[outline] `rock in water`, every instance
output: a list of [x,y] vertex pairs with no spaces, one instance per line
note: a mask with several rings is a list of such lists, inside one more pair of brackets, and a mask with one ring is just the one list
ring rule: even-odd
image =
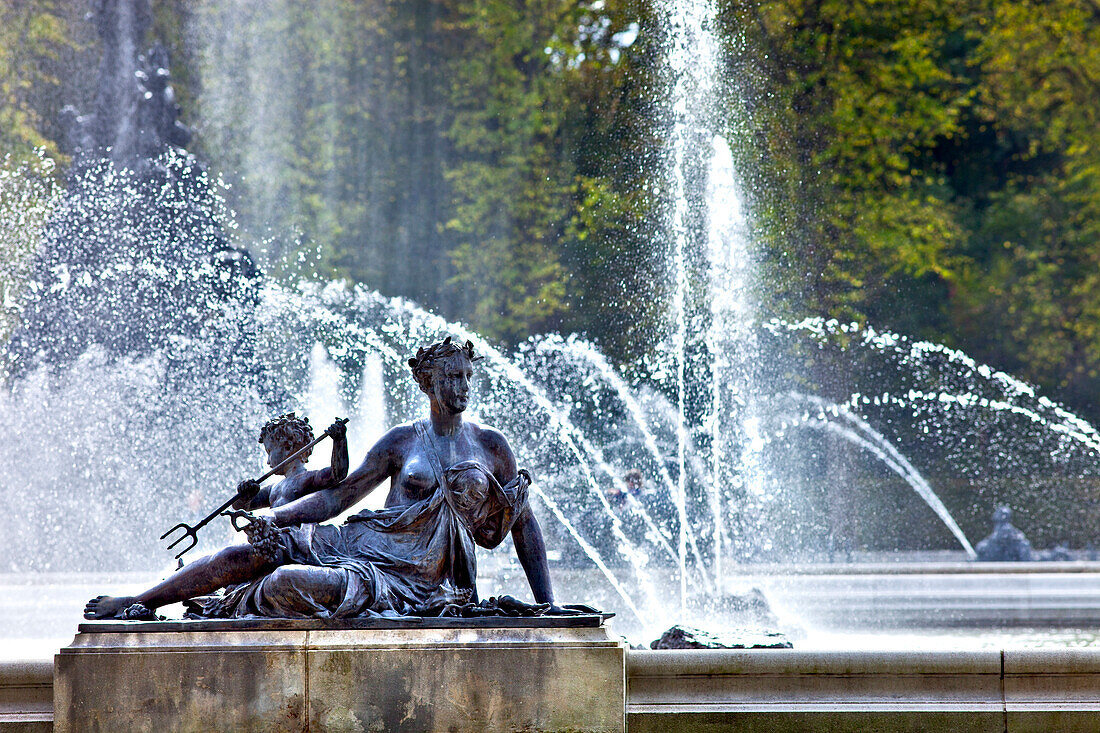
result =
[[769,649],[792,648],[792,644],[782,632],[768,631],[763,629],[741,628],[726,629],[720,635],[690,626],[675,625],[663,633],[660,638],[650,643],[650,649]]

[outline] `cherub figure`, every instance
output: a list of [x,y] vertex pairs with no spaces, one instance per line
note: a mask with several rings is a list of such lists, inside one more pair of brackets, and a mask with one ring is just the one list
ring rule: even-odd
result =
[[[253,510],[266,507],[277,508],[316,491],[334,486],[347,476],[349,464],[345,423],[338,420],[324,431],[333,441],[331,461],[329,466],[316,471],[307,470],[304,466],[310,455],[309,451],[292,461],[278,472],[284,478],[276,484],[264,487],[252,480],[241,481],[236,490],[240,498],[232,506],[238,510]],[[314,434],[307,418],[299,418],[292,412],[268,421],[261,430],[259,440],[267,452],[269,466],[274,468],[314,439]]]

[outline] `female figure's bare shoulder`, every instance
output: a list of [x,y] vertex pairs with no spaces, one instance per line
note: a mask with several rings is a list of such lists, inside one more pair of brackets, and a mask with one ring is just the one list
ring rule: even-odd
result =
[[411,421],[391,427],[375,444],[373,450],[379,450],[387,452],[396,452],[402,454],[408,451],[409,444],[417,438],[415,423]]
[[516,460],[513,450],[504,435],[498,430],[492,427],[480,425],[467,421],[471,436],[475,442],[491,459],[494,465],[494,474],[497,474],[498,480],[505,482],[512,479],[516,472]]
[[503,433],[496,428],[467,421],[467,425],[471,428],[471,434],[477,442],[481,444],[484,448],[491,450],[506,450],[511,453],[511,447]]

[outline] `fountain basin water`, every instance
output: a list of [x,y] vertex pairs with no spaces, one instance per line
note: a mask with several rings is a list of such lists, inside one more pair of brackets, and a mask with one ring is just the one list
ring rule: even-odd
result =
[[[906,648],[943,649],[983,649],[1001,645],[1063,647],[1100,646],[1095,620],[1100,617],[1100,563],[973,563],[924,561],[917,563],[883,563],[763,566],[731,566],[725,590],[732,593],[759,587],[797,649],[855,649],[900,651]],[[69,642],[86,600],[108,588],[124,592],[139,591],[158,578],[154,573],[106,574],[53,573],[49,574],[0,574],[0,621],[8,631],[0,659],[44,658]],[[567,590],[566,600],[585,598],[599,607],[613,608],[616,596],[595,569],[551,568],[556,587]],[[480,563],[479,588],[483,596],[516,593],[525,581],[522,570],[502,553]],[[646,645],[666,628],[659,621],[645,626],[624,612],[610,622],[612,630],[637,645]],[[722,607],[691,604],[685,611],[686,623],[719,630],[730,622]],[[161,612],[179,618],[183,608],[171,605]]]

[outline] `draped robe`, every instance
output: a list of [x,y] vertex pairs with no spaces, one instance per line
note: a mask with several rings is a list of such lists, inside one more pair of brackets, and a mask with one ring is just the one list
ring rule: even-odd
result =
[[228,590],[204,605],[202,615],[216,617],[295,617],[344,618],[381,615],[434,615],[446,604],[467,602],[475,592],[476,570],[475,544],[490,549],[500,544],[526,505],[530,477],[524,471],[504,487],[483,464],[469,459],[443,469],[428,428],[423,422],[416,422],[417,435],[432,466],[436,485],[428,496],[412,504],[375,511],[367,510],[350,517],[344,525],[308,524],[280,530],[279,568],[266,576]]

